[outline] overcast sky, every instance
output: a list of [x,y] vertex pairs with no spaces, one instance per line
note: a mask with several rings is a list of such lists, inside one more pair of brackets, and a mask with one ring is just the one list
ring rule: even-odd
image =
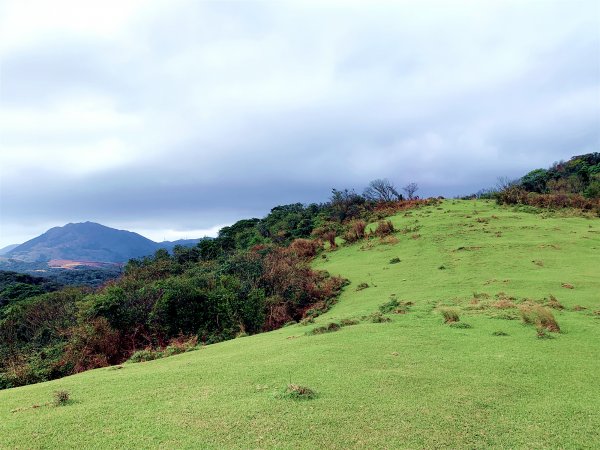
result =
[[0,8],[0,247],[32,238],[52,226],[88,220],[141,233],[155,240],[199,237],[241,218],[264,215],[276,204],[327,200],[332,187],[362,189],[371,179],[387,177],[399,186],[415,180],[424,195],[464,195],[495,184],[497,176],[517,177],[530,170],[575,155],[600,149],[600,1],[365,1],[241,1],[52,1],[2,0]]

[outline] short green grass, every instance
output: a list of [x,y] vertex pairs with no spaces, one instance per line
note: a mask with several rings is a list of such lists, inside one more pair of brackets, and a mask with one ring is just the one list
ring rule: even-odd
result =
[[[446,201],[441,204],[393,216],[398,243],[387,244],[375,239],[340,248],[317,260],[315,266],[351,280],[334,309],[311,324],[290,326],[277,331],[212,345],[193,352],[151,362],[124,365],[121,370],[101,369],[46,383],[0,392],[0,448],[397,448],[600,448],[600,316],[593,313],[600,310],[600,219],[551,217],[529,214],[481,201]],[[552,294],[566,308],[552,311],[562,330],[551,339],[538,339],[535,328],[520,322],[518,309],[491,306],[501,297],[513,297],[516,304],[548,298]],[[364,319],[392,298],[412,304],[400,314],[387,314],[392,322],[376,323]],[[319,393],[314,398],[295,402],[280,395],[289,384],[303,385]],[[443,323],[439,307],[455,307],[469,328],[452,327]],[[355,319],[361,322],[329,333],[312,335],[306,331],[345,319]],[[50,401],[58,389],[70,393],[70,403],[62,407],[40,406]],[[369,283],[369,289],[355,290],[360,283]],[[400,232],[419,224],[418,232]]]

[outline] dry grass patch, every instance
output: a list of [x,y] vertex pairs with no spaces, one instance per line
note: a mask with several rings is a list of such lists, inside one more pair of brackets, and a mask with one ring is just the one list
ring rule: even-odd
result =
[[537,304],[527,303],[519,307],[522,319],[524,323],[536,326],[537,330],[543,329],[552,332],[560,332],[560,328],[553,314],[549,309]]
[[438,309],[438,310],[443,317],[444,319],[444,323],[451,324],[451,323],[455,323],[460,321],[460,314],[458,309],[457,308],[449,307],[442,307]]

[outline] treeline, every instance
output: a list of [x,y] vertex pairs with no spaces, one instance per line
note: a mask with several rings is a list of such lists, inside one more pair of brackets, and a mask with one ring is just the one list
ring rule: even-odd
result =
[[33,276],[40,274],[43,278],[51,281],[59,285],[74,285],[72,286],[84,285],[94,287],[98,287],[110,280],[119,277],[122,271],[119,266],[97,268],[84,266],[80,266],[71,269],[53,268],[49,267],[47,262],[30,262],[13,259],[0,260],[0,271],[5,271],[23,273]]
[[[333,305],[346,281],[310,267],[310,261],[321,252],[330,250],[343,243],[393,233],[391,223],[381,219],[399,210],[418,206],[427,202],[416,198],[405,200],[387,180],[377,180],[370,185],[383,190],[358,194],[351,190],[333,190],[330,200],[322,204],[276,206],[265,218],[243,220],[221,230],[216,238],[202,241],[195,247],[178,246],[173,251],[159,250],[152,256],[128,261],[121,277],[97,289],[71,287],[18,299],[0,307],[0,388],[23,385],[60,377],[90,369],[123,362],[141,350],[168,348],[187,339],[207,344],[278,328],[286,324],[317,316]],[[366,231],[366,223],[380,220],[379,224],[370,232]]]
[[60,289],[62,285],[52,280],[40,277],[36,277],[26,274],[9,271],[4,271],[0,270],[0,309],[12,302],[17,302],[25,299],[31,297]]
[[575,156],[568,161],[555,162],[549,169],[536,169],[517,180],[499,179],[496,189],[481,191],[475,197],[494,198],[501,204],[521,204],[544,208],[574,208],[597,212],[600,216],[600,153],[591,153],[583,155]]

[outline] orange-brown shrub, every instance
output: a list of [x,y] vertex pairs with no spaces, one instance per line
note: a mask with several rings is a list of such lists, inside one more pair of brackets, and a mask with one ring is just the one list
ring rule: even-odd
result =
[[92,320],[86,323],[69,328],[65,334],[68,338],[68,342],[61,362],[62,366],[72,367],[72,373],[77,373],[100,367],[104,367],[117,362],[119,355],[119,333],[111,328],[108,322],[103,316]]
[[299,257],[309,259],[314,258],[322,246],[322,242],[319,240],[301,239],[301,238],[293,241],[290,245],[290,250],[294,253]]
[[374,232],[375,235],[382,238],[391,234],[395,231],[393,224],[390,220],[383,220],[379,221],[377,226]]
[[335,241],[336,235],[335,231],[328,231],[323,234],[323,238],[330,244],[330,248],[334,248],[337,246]]
[[308,309],[327,309],[333,302],[346,281],[339,277],[331,277],[327,272],[314,270],[310,268],[306,260],[299,257],[290,249],[282,248],[274,248],[264,259],[264,269],[261,281],[268,299],[265,329],[269,330],[277,328],[292,320],[300,321]]

